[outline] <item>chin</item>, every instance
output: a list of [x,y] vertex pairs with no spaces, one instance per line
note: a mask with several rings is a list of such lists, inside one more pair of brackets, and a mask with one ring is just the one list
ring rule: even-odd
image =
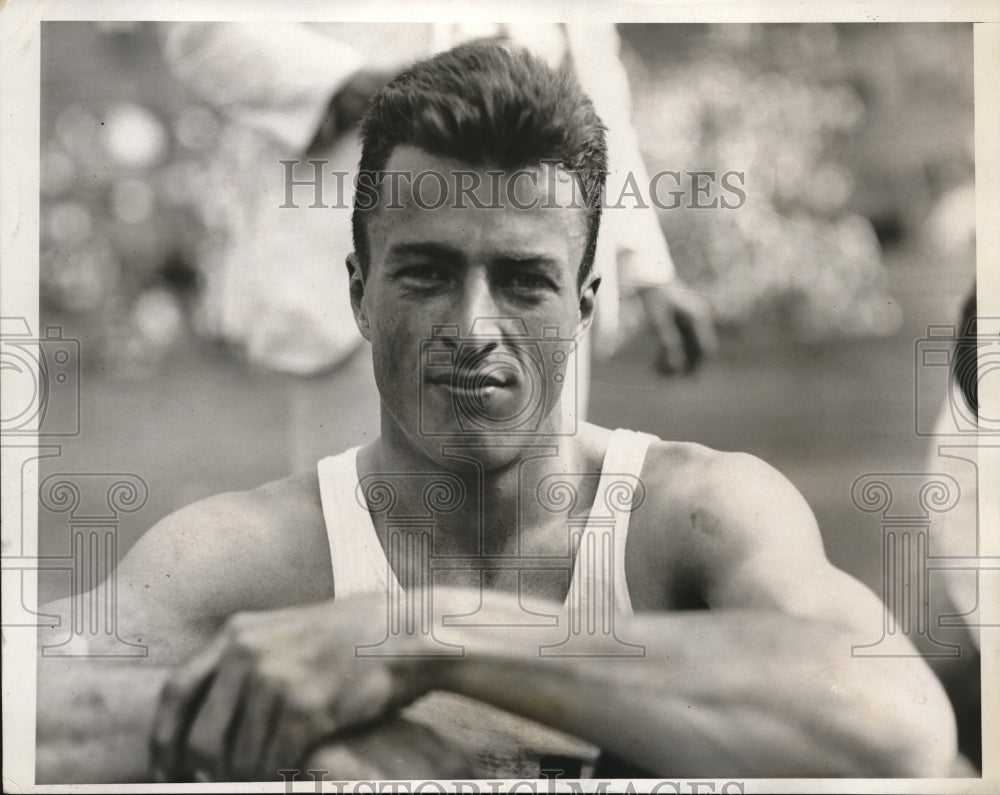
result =
[[446,470],[466,469],[471,464],[484,471],[491,471],[502,469],[523,458],[526,449],[537,446],[538,442],[532,435],[517,434],[473,435],[457,431],[452,436],[442,429],[442,435],[418,437],[418,445],[425,455]]

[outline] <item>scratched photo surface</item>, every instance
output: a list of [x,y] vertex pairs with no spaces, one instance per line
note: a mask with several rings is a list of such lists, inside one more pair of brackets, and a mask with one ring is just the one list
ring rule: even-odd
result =
[[[611,57],[604,75],[618,74],[628,93],[594,100],[619,115],[607,124],[633,137],[639,165],[608,180],[602,235],[642,212],[663,236],[659,267],[603,265],[595,319],[587,339],[506,327],[490,314],[479,318],[486,333],[529,337],[538,364],[535,402],[497,419],[472,398],[454,411],[473,446],[495,432],[529,444],[559,385],[573,422],[549,445],[555,450],[585,422],[759,456],[804,495],[817,520],[827,558],[883,599],[889,614],[846,643],[844,655],[889,659],[909,640],[941,681],[956,715],[963,764],[952,775],[979,776],[982,762],[979,633],[992,619],[980,599],[977,447],[999,420],[977,415],[976,350],[990,319],[976,320],[975,175],[972,24],[608,24]],[[51,21],[41,24],[39,323],[4,317],[3,357],[38,365],[37,400],[4,420],[5,447],[38,422],[37,500],[38,558],[10,568],[39,570],[37,602],[72,606],[65,615],[25,613],[13,624],[58,627],[42,657],[121,657],[123,665],[144,665],[151,640],[117,608],[122,593],[161,588],[180,558],[141,579],[116,577],[114,568],[156,523],[194,502],[316,470],[318,461],[379,437],[380,409],[369,343],[360,335],[349,301],[352,190],[360,153],[357,128],[369,98],[399,69],[458,43],[499,36],[529,43],[559,70],[585,61],[562,26],[332,23],[237,26],[128,22]],[[543,557],[570,561],[584,523],[566,503],[602,487],[570,472],[572,495],[537,487],[552,516],[568,516],[567,551],[518,546],[498,552],[487,574],[434,539],[435,520],[471,497],[434,469],[419,486],[387,471],[357,484],[355,509],[380,513],[393,570],[419,560],[402,589],[441,585],[523,592],[524,613],[499,632],[528,632],[539,615],[526,606],[545,589]],[[664,778],[591,758],[576,762],[575,737],[551,743],[545,778]],[[471,724],[463,731],[499,778],[539,778],[538,768],[519,768],[505,742]],[[472,329],[427,328],[413,372],[441,365],[440,351],[460,357]],[[682,287],[670,328],[658,328],[644,299],[647,282],[675,278]],[[416,536],[411,515],[394,531],[385,493],[424,488],[426,532]],[[423,439],[436,446],[434,405],[421,391],[409,407]],[[622,478],[628,513],[657,488],[636,475]],[[610,529],[586,553],[591,567],[615,567]],[[610,657],[642,648],[642,638],[621,639],[604,623]],[[325,95],[301,71],[342,75],[335,96]],[[434,609],[392,590],[389,609]],[[182,554],[196,559],[203,540],[191,533]],[[556,649],[586,630],[564,626]],[[303,602],[320,598],[302,585]]]

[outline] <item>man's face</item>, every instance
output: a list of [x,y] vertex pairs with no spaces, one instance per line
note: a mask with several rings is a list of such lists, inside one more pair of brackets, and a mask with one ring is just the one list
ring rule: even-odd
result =
[[[519,448],[543,435],[562,432],[557,400],[564,384],[567,365],[592,316],[596,279],[591,276],[580,289],[577,274],[586,244],[586,219],[570,179],[560,168],[547,165],[510,173],[474,167],[412,147],[398,147],[391,156],[386,171],[402,174],[395,190],[383,182],[380,208],[367,223],[371,262],[365,277],[352,257],[352,301],[360,330],[372,342],[374,370],[384,407],[383,426],[390,421],[415,446],[434,459],[440,459],[442,444],[505,444],[503,448],[473,454],[488,466],[499,466],[515,457]],[[413,179],[420,173],[440,174],[442,178]]]

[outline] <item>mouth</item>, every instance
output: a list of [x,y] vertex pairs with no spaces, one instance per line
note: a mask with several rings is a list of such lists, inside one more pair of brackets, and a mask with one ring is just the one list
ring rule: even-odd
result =
[[455,370],[434,375],[428,379],[431,384],[446,387],[454,391],[473,393],[489,390],[502,389],[512,389],[518,385],[519,379],[516,373],[508,366],[494,368],[485,368],[474,370]]

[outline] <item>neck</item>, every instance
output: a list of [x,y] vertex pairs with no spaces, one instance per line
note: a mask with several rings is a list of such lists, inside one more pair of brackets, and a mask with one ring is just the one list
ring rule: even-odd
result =
[[577,436],[553,436],[459,437],[444,439],[428,448],[424,440],[413,441],[382,405],[382,436],[361,454],[359,467],[363,484],[380,482],[393,496],[392,508],[381,508],[368,500],[376,527],[382,535],[387,522],[400,517],[433,517],[436,549],[463,555],[501,554],[516,534],[549,526],[563,528],[566,520],[537,498],[538,487],[545,479],[599,470],[604,447],[599,439],[596,444],[585,426]]

